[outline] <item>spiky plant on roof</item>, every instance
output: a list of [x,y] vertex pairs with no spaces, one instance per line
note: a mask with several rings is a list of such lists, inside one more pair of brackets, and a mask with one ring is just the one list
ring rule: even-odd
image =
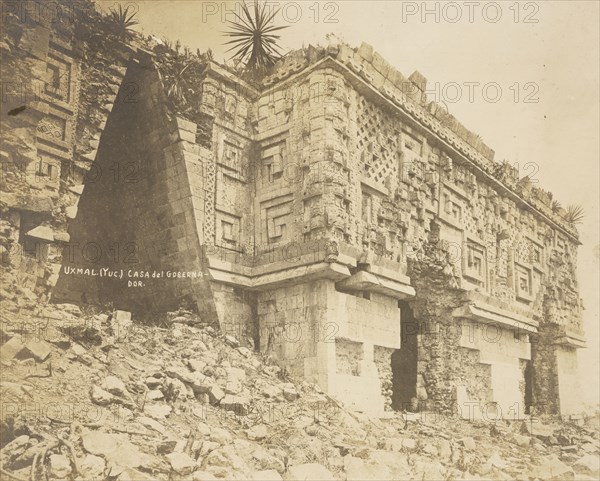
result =
[[585,215],[584,208],[580,205],[569,205],[566,210],[566,214],[564,216],[565,219],[569,224],[573,226],[582,222]]
[[224,33],[232,39],[225,44],[231,46],[228,51],[233,52],[232,59],[238,64],[243,64],[247,71],[256,74],[265,73],[281,56],[281,49],[277,43],[280,37],[274,33],[288,27],[274,25],[274,19],[279,9],[268,10],[266,2],[259,4],[258,0],[254,0],[252,13],[245,2],[241,2],[241,14],[235,13],[236,20],[229,23],[232,29]]
[[133,7],[128,6],[124,8],[119,4],[118,9],[111,9],[109,15],[115,34],[120,38],[125,38],[130,34],[131,28],[139,23],[134,17],[135,17],[137,13]]

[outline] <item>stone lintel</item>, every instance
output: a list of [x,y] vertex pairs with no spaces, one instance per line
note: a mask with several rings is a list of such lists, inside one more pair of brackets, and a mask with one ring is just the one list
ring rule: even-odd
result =
[[257,290],[272,289],[270,288],[289,285],[293,285],[299,282],[305,282],[323,279],[330,279],[334,281],[338,281],[350,275],[350,271],[347,267],[337,263],[327,263],[324,262],[307,266],[303,266],[271,274],[268,274],[256,277],[253,281],[253,287]]
[[249,267],[223,260],[213,256],[207,255],[208,267],[212,270],[224,271],[233,275],[239,275],[243,277],[247,277],[251,278],[253,275],[253,268]]
[[50,243],[54,242],[54,234],[53,230],[49,227],[40,225],[32,229],[26,233],[27,236],[43,241]]
[[211,280],[221,283],[240,287],[251,288],[252,286],[252,278],[244,275],[228,271],[223,271],[209,268],[208,271]]
[[288,132],[290,128],[289,124],[282,124],[284,125],[279,125],[263,132],[256,134],[255,139],[253,140],[260,142],[264,141],[268,139]]
[[471,303],[458,308],[453,311],[453,317],[467,319],[482,323],[495,324],[511,328],[517,328],[527,332],[536,333],[538,330],[538,322],[521,315],[483,303]]
[[337,283],[337,288],[341,291],[358,291],[377,292],[394,298],[401,299],[412,298],[416,294],[414,288],[407,283],[402,283],[397,280],[390,279],[372,272],[360,271],[355,274]]
[[401,273],[379,265],[371,263],[367,266],[366,271],[375,275],[380,278],[385,278],[403,284],[410,286],[411,282],[410,277],[405,275]]
[[330,263],[320,262],[315,264],[293,267],[285,270],[254,276],[249,276],[232,272],[225,271],[213,268],[208,269],[212,281],[223,283],[257,291],[293,285],[299,282],[303,283],[323,279],[330,279],[334,281],[338,281],[350,276],[350,270],[345,266],[338,263]]
[[[207,254],[208,267],[223,271],[239,274],[250,277],[254,277],[279,271],[284,271],[294,267],[309,265],[326,261],[327,255],[325,248],[322,248],[314,250],[310,250],[292,259],[287,257],[283,251],[276,256],[280,259],[283,254],[283,260],[274,260],[264,264],[246,265],[240,262],[231,262],[226,258],[244,258],[245,254],[231,251],[218,254]],[[351,267],[356,267],[357,263],[355,257],[344,253],[339,253],[335,260],[336,263]],[[264,257],[275,257],[275,253],[264,253]],[[261,256],[256,257],[259,261]],[[389,275],[387,277],[395,278]]]
[[574,348],[586,348],[587,346],[586,342],[583,336],[580,334],[567,330],[563,335],[558,337],[554,343],[554,344],[561,345]]
[[362,185],[375,192],[386,197],[390,195],[389,189],[373,180],[363,176],[360,180]]
[[3,193],[3,201],[12,209],[22,211],[51,214],[53,207],[52,200],[46,196],[41,195],[19,194],[15,194]]

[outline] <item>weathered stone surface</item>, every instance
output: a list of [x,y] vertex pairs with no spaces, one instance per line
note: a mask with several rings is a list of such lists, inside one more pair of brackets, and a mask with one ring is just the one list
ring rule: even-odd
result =
[[441,460],[447,460],[451,458],[452,454],[452,449],[451,444],[448,440],[442,439],[438,441],[438,446],[439,456]]
[[159,387],[162,383],[161,379],[154,377],[147,377],[145,381],[146,385],[151,389],[155,389]]
[[247,472],[249,468],[246,462],[237,454],[235,449],[232,445],[228,445],[215,449],[207,455],[203,462],[203,466],[221,467],[240,472]]
[[600,474],[600,460],[598,455],[586,454],[575,462],[573,465],[573,469],[574,469],[576,473],[585,474],[598,477]]
[[172,469],[176,472],[181,475],[187,475],[191,474],[196,467],[196,461],[187,454],[183,453],[174,452],[166,456],[171,465]]
[[104,476],[104,472],[106,465],[105,461],[102,457],[93,455],[91,454],[87,454],[80,463],[80,470],[82,475],[84,479],[100,479]]
[[302,464],[289,467],[287,472],[284,477],[285,481],[335,481],[335,477],[327,468],[320,464],[316,463],[308,463],[306,464]]
[[297,399],[299,395],[295,387],[291,384],[286,384],[283,389],[283,395],[285,399],[289,401],[293,401]]
[[117,477],[117,481],[156,481],[155,477],[147,473],[134,469],[128,468],[124,468]]
[[136,468],[147,464],[150,459],[150,457],[141,452],[138,447],[125,438],[124,437],[120,437],[117,442],[117,449],[105,455],[110,464],[124,468]]
[[282,478],[278,472],[274,470],[264,470],[255,472],[251,475],[250,481],[283,481]]
[[24,359],[32,358],[39,362],[43,362],[50,356],[51,352],[51,345],[45,341],[39,340],[33,340],[26,343],[24,347],[20,350],[16,356],[17,358]]
[[232,443],[232,435],[226,430],[222,428],[216,427],[210,431],[209,440],[217,443],[220,445],[224,445]]
[[189,368],[193,371],[202,372],[205,367],[206,367],[206,363],[200,360],[192,359],[188,360],[188,362]]
[[212,384],[209,389],[208,393],[211,404],[216,404],[223,400],[225,396],[225,392],[217,385],[216,384]]
[[226,368],[227,377],[227,381],[225,389],[225,393],[236,395],[234,394],[239,394],[242,390],[242,385],[245,381],[246,377],[245,370],[238,368]]
[[105,456],[117,449],[118,443],[116,438],[110,434],[99,432],[87,432],[82,437],[83,446],[86,451],[94,455],[100,455]]
[[249,440],[261,440],[265,438],[267,436],[268,432],[267,426],[263,424],[258,425],[254,426],[246,431],[247,436]]
[[434,459],[428,460],[421,458],[414,463],[413,470],[418,473],[424,479],[443,479],[446,470],[442,464],[438,461]]
[[538,420],[534,420],[530,422],[526,421],[522,423],[522,427],[521,429],[522,433],[527,434],[531,436],[535,436],[543,439],[548,438],[554,434],[554,429],[552,426],[546,425],[542,423]]
[[229,335],[225,335],[225,340],[230,346],[235,348],[239,346],[239,341],[234,337]]
[[164,426],[162,424],[155,420],[151,418],[143,416],[141,416],[136,419],[137,421],[138,422],[144,426],[154,430],[162,434],[164,434],[166,430]]
[[106,406],[112,403],[115,399],[113,395],[108,392],[97,386],[92,386],[91,390],[90,395],[92,402],[101,406]]
[[144,407],[144,412],[152,418],[162,420],[169,416],[171,413],[172,409],[170,406],[163,404],[146,404]]
[[221,444],[217,442],[209,441],[204,441],[201,448],[200,455],[202,457],[206,457],[206,455],[213,451],[221,446]]
[[178,444],[179,443],[175,440],[162,440],[157,446],[157,453],[160,454],[169,454],[174,452]]
[[366,462],[362,459],[350,456],[344,457],[344,466],[347,481],[392,481],[394,478],[389,468],[383,465],[379,465]]
[[15,336],[3,344],[0,348],[0,360],[5,361],[9,361],[13,359],[24,347],[24,343],[22,341],[20,336]]
[[13,338],[14,336],[10,329],[4,323],[0,323],[0,346],[1,346]]
[[554,454],[543,458],[540,465],[532,467],[530,472],[530,476],[539,478],[545,480],[553,481],[556,480],[573,479],[573,469],[568,466],[557,458]]
[[460,441],[463,446],[467,449],[471,450],[475,450],[476,448],[476,444],[473,438],[469,437],[463,437]]
[[247,415],[249,411],[250,407],[250,399],[244,396],[227,395],[222,398],[219,404],[220,407],[225,410],[234,412],[236,415],[243,416]]
[[149,401],[162,400],[164,397],[163,393],[159,390],[149,390],[146,395],[146,399]]
[[512,434],[511,439],[514,443],[515,444],[521,447],[525,447],[529,446],[531,442],[531,438],[529,436],[525,436],[518,434],[514,433],[516,434]]
[[66,456],[62,455],[52,454],[49,459],[50,459],[49,467],[50,475],[56,478],[62,479],[67,477],[72,471],[71,464],[69,460]]
[[129,397],[130,395],[124,383],[120,379],[115,376],[107,376],[104,380],[102,384],[102,388],[106,391],[114,395],[121,397]]
[[205,471],[195,471],[192,476],[192,481],[218,481],[218,478],[217,478],[210,473],[209,473]]

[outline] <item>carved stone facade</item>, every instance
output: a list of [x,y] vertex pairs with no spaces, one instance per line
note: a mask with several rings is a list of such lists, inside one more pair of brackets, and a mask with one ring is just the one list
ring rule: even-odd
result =
[[[26,115],[36,114],[29,154],[15,147],[13,155],[25,156],[47,182],[33,186],[41,195],[39,202],[11,192],[9,215],[17,219],[22,205],[41,205],[41,218],[20,219],[23,235],[69,242],[69,236],[55,234],[56,209],[69,221],[70,246],[69,255],[57,255],[53,297],[57,300],[109,303],[136,312],[158,312],[184,305],[197,309],[203,318],[274,358],[292,374],[309,379],[357,409],[379,414],[385,409],[437,409],[467,416],[520,417],[532,408],[555,414],[572,413],[577,348],[584,345],[576,276],[577,232],[551,206],[552,196],[519,178],[517,170],[494,160],[494,152],[425,94],[427,80],[417,71],[407,78],[364,43],[358,50],[342,44],[323,48],[312,47],[288,54],[260,86],[249,84],[229,69],[207,59],[194,83],[195,101],[184,113],[173,107],[161,57],[139,48],[125,70],[116,65],[102,116],[95,117],[89,108],[85,122],[76,117],[91,94],[77,79],[98,74],[90,58],[104,58],[105,52],[90,52],[83,63],[74,44],[39,25],[32,47],[32,70],[38,72],[42,99]],[[86,123],[90,118],[101,128],[97,132]],[[82,197],[75,205],[65,192]],[[101,176],[84,176],[91,168]],[[135,102],[127,101],[134,86]]]
[[[96,146],[125,71],[124,64],[131,51],[129,47],[118,42],[101,54],[96,50],[106,46],[89,41],[90,31],[99,36],[103,28],[95,21],[101,17],[87,0],[57,3],[50,9],[40,0],[3,3],[1,55],[3,64],[1,114],[3,143],[0,161],[0,208],[2,215],[0,250],[2,269],[3,298],[18,293],[30,302],[37,298],[47,300],[58,279],[63,257],[73,251],[68,230],[69,223],[77,216],[78,202],[84,187],[84,179],[92,183],[97,172],[86,178],[92,168],[96,151],[87,142],[95,142]],[[101,75],[98,83],[91,82],[90,72],[102,69],[107,62],[111,65]],[[97,85],[110,86],[112,82],[114,91],[100,92]],[[104,63],[97,61],[104,55]]]

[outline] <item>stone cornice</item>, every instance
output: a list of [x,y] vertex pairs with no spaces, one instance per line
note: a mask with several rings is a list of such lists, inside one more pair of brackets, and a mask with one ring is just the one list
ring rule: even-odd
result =
[[513,312],[504,310],[491,305],[478,302],[474,302],[456,309],[452,312],[455,318],[467,319],[482,323],[497,324],[505,327],[521,331],[536,333],[539,323],[531,319]]

